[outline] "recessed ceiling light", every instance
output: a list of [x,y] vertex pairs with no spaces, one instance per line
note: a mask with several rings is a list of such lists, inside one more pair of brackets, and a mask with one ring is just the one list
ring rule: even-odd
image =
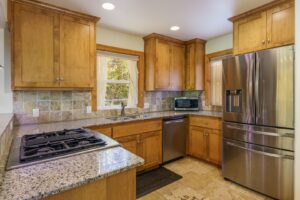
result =
[[172,31],[177,31],[181,28],[178,26],[171,26],[170,29]]
[[111,3],[106,2],[108,3],[103,3],[102,6],[105,10],[114,10],[115,9],[115,5]]

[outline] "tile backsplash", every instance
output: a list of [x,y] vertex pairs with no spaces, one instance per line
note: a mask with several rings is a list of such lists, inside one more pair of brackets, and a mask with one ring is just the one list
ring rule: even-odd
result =
[[[86,107],[91,105],[91,96],[90,92],[82,91],[16,91],[13,95],[13,107],[15,115],[15,124],[26,124],[43,123],[55,121],[61,121],[99,117],[115,116],[120,114],[120,110],[101,110],[91,113],[86,113]],[[173,103],[173,98],[176,97],[183,96],[184,92],[145,92],[144,98],[145,108],[143,109],[126,109],[126,113],[149,112],[172,110],[174,106]],[[39,108],[39,117],[33,117],[32,112],[34,108]]]

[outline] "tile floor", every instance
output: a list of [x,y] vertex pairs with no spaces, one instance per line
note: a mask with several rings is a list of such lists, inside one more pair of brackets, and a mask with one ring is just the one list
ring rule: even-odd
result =
[[138,199],[140,200],[271,200],[271,199],[228,181],[225,181],[221,175],[221,170],[217,167],[204,162],[202,162],[192,158],[185,158],[166,165],[165,167],[184,177],[177,181],[151,193]]

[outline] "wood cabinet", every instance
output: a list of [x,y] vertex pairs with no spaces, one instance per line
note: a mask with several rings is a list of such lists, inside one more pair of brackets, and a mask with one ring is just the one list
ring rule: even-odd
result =
[[39,89],[90,89],[94,87],[95,83],[95,68],[96,52],[95,25],[99,18],[71,11],[34,1],[18,0],[13,1],[9,1],[9,22],[12,35],[12,85],[14,90]]
[[239,54],[251,52],[269,48],[277,47],[294,43],[295,27],[295,13],[294,2],[288,0],[286,1],[274,1],[261,7],[255,9],[234,17],[230,19],[233,23],[234,27],[234,54]]
[[113,138],[121,144],[124,148],[133,153],[143,158],[145,161],[143,166],[138,167],[138,171],[146,170],[160,165],[162,162],[162,122],[161,118],[156,120],[148,120],[142,121],[126,122],[113,125],[96,126],[88,127],[88,128],[106,135]]
[[142,134],[139,137],[139,143],[141,144],[140,149],[141,147],[140,154],[141,152],[141,157],[145,159],[145,163],[144,164],[140,169],[142,170],[151,168],[157,166],[162,163],[162,135],[161,131],[153,131],[155,132],[150,132]]
[[124,147],[124,148],[134,154],[140,155],[139,150],[138,152],[138,147],[139,139],[137,135],[132,135],[134,136],[127,136],[115,139]]
[[185,75],[186,73],[185,81],[186,79],[185,85],[185,89],[188,90],[204,90],[204,83],[205,75],[204,71],[205,67],[205,45],[206,41],[199,39],[196,39],[186,42],[186,62]]
[[109,177],[92,182],[70,190],[65,191],[55,195],[43,199],[45,200],[65,200],[69,199],[76,200],[118,200],[122,199],[123,200],[136,200],[136,169],[132,169]]
[[191,116],[190,121],[188,139],[188,146],[187,150],[189,155],[201,159],[220,165],[221,163],[221,156],[222,152],[221,150],[222,146],[221,143],[222,139],[221,132],[221,119],[217,118],[209,117]]
[[145,44],[145,89],[148,91],[160,90],[171,91],[179,91],[184,90],[185,84],[185,47],[184,42],[176,39],[171,38],[157,34],[152,34],[144,38]]
[[105,126],[97,126],[87,127],[90,129],[96,131],[94,132],[98,132],[105,135],[109,137],[112,137],[112,128],[111,126],[107,126],[103,125]]
[[189,154],[194,156],[198,158],[202,158],[202,159],[206,157],[206,147],[207,149],[206,133],[205,129],[194,126],[190,126],[189,133]]

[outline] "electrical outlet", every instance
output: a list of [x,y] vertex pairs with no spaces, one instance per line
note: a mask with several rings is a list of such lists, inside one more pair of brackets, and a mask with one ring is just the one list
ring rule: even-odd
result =
[[87,114],[88,113],[92,113],[92,107],[91,106],[87,106],[86,109]]
[[32,117],[39,117],[39,109],[33,109],[32,115],[34,116]]

